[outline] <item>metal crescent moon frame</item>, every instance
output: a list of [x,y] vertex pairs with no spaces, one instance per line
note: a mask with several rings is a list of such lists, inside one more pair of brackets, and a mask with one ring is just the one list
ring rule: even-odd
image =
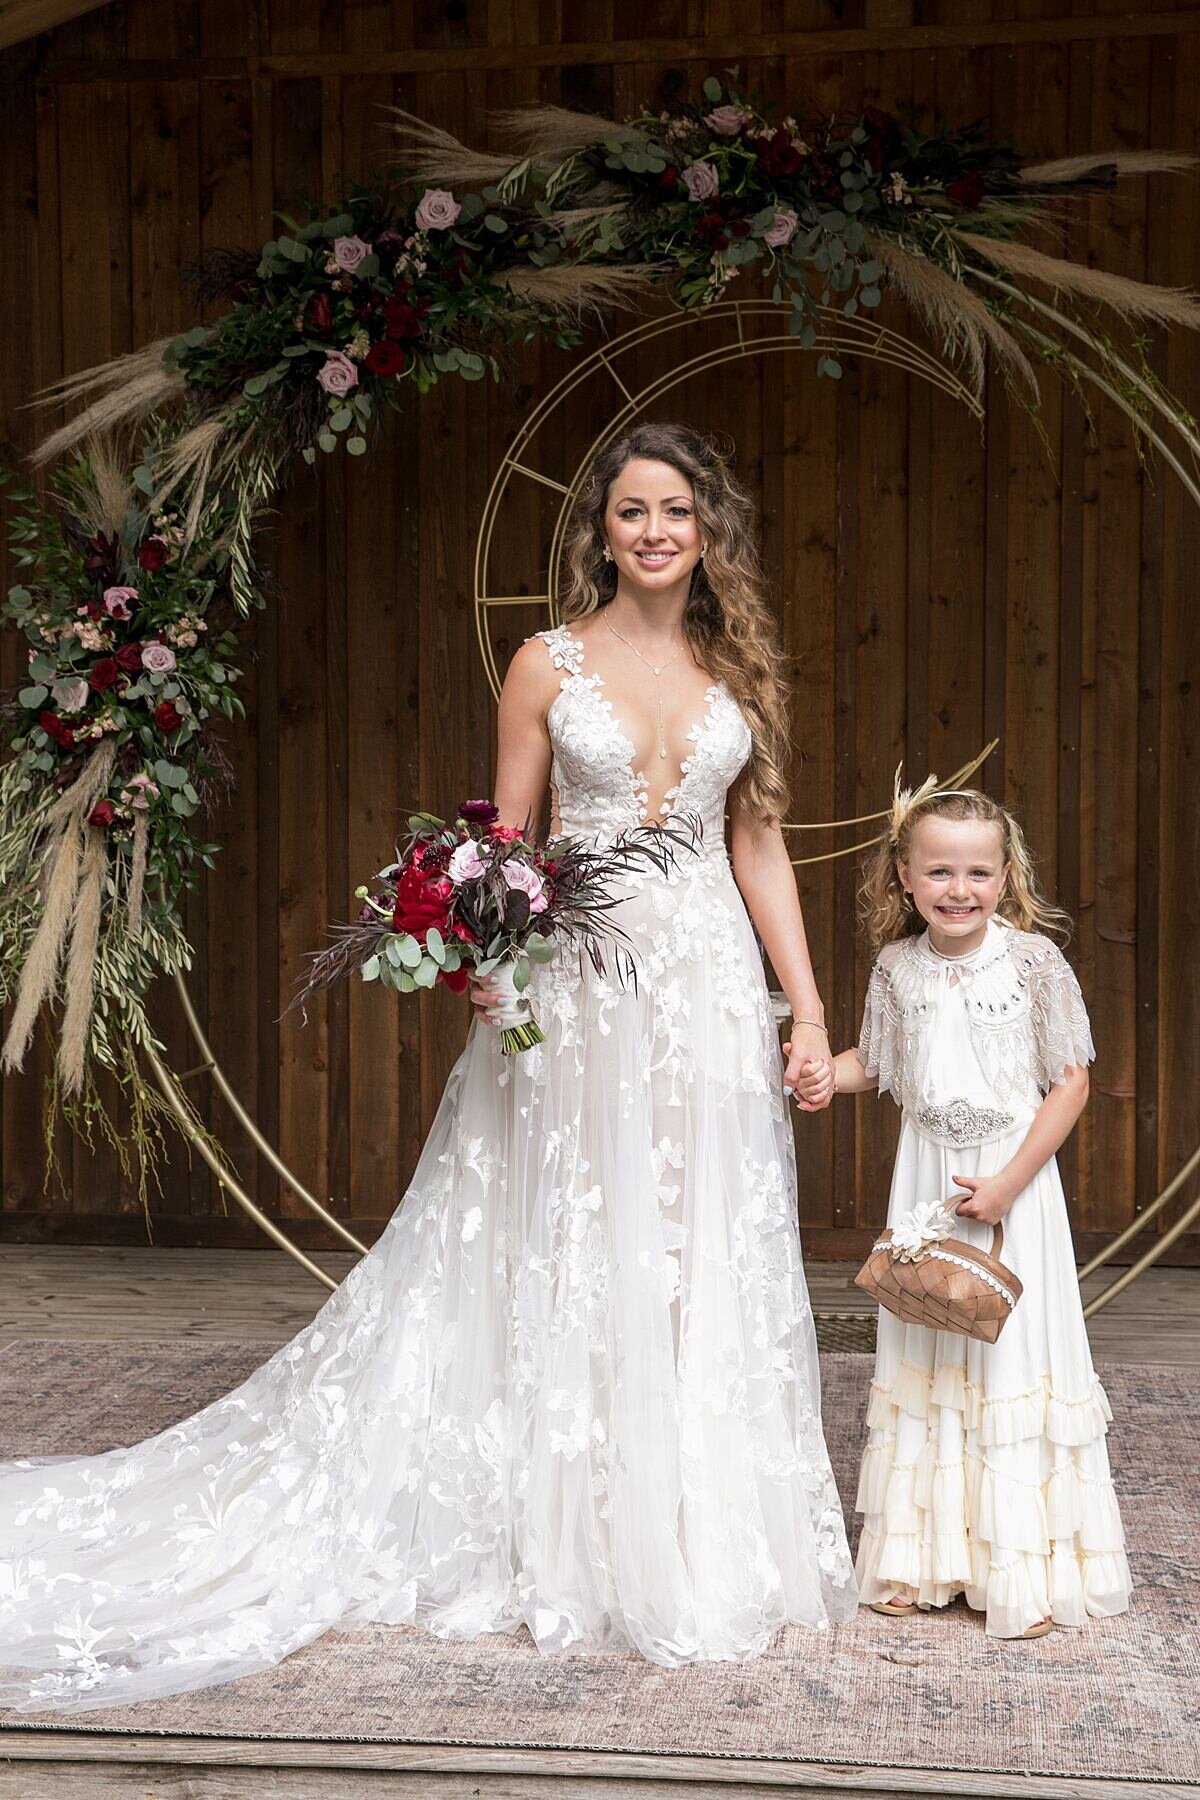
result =
[[[800,348],[788,329],[789,305],[764,300],[721,301],[699,312],[675,311],[643,322],[579,358],[521,424],[490,485],[477,534],[474,563],[474,606],[479,647],[493,696],[498,699],[502,679],[487,623],[491,609],[544,606],[550,623],[557,623],[557,596],[567,524],[587,468],[595,455],[639,414],[694,375],[735,360]],[[150,1052],[150,1070],[186,1137],[213,1170],[220,1186],[276,1245],[331,1291],[338,1284],[286,1237],[286,1232],[254,1203],[224,1155],[203,1130],[182,1088],[183,1081],[208,1072],[261,1156],[306,1209],[356,1253],[366,1254],[366,1247],[288,1168],[238,1099],[213,1052],[180,974],[174,977],[189,1030],[204,1060],[195,1068],[178,1077]],[[496,524],[512,481],[537,483],[561,496],[548,555],[545,591],[516,593],[491,586],[491,566]],[[984,404],[949,365],[930,351],[873,320],[821,308],[814,351],[874,360],[921,378],[962,403],[982,425]],[[614,411],[566,481],[538,463],[534,440],[562,406],[590,382],[612,392]],[[1082,1280],[1112,1259],[1173,1199],[1200,1166],[1199,1147],[1174,1179],[1138,1217],[1079,1272]],[[1153,1246],[1084,1308],[1089,1318],[1153,1264],[1200,1216],[1199,1196]],[[682,357],[640,389],[630,363],[644,346],[670,334],[682,336]],[[786,823],[788,833],[837,831],[875,824],[888,816],[888,809],[853,819]],[[1130,412],[1131,422],[1161,449],[1199,505],[1200,492],[1160,437]],[[792,857],[796,867],[853,856],[878,839],[874,836],[818,855]],[[970,762],[944,779],[942,787],[956,788],[974,774],[998,744],[994,739]],[[1180,426],[1193,463],[1200,454],[1200,440]]]

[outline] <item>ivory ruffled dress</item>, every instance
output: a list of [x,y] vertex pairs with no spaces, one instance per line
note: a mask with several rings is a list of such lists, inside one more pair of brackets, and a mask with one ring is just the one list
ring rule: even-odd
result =
[[[882,1311],[857,1507],[865,1516],[856,1568],[864,1604],[906,1591],[924,1606],[941,1607],[959,1593],[985,1614],[988,1634],[1011,1638],[1045,1617],[1070,1626],[1125,1611],[1132,1590],[1104,1437],[1112,1414],[1090,1357],[1062,1183],[1053,1158],[1018,1197],[1006,1219],[1002,1260],[1018,1275],[1025,1289],[995,1346],[912,1325]],[[954,959],[934,952],[926,932],[885,947],[870,978],[859,1052],[865,1068],[904,1110],[889,1209],[889,1225],[919,1202],[966,1197],[952,1177],[996,1174],[1015,1155],[1050,1085],[1095,1057],[1088,1019],[1076,978],[1057,946],[1044,937],[1015,930],[993,917],[978,950]],[[960,1216],[954,1235],[987,1249],[992,1228]]]

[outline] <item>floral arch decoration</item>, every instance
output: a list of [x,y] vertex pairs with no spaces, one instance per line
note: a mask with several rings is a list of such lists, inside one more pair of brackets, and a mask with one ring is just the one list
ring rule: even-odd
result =
[[[478,154],[436,127],[396,114],[397,161],[408,173],[393,189],[352,192],[335,212],[293,221],[260,251],[213,254],[199,275],[199,296],[228,302],[219,318],[62,381],[46,397],[72,413],[36,447],[34,463],[56,463],[46,499],[11,475],[13,556],[22,574],[2,613],[29,641],[29,680],[5,705],[11,755],[0,772],[0,999],[13,1001],[2,1065],[19,1068],[43,1007],[62,1013],[49,1105],[86,1132],[99,1120],[148,1193],[165,1120],[179,1129],[258,1225],[328,1286],[329,1280],[250,1199],[171,1070],[145,1015],[144,994],[157,975],[172,976],[207,1068],[262,1154],[309,1209],[354,1250],[365,1248],[289,1171],[229,1088],[188,997],[181,895],[219,851],[192,824],[229,779],[212,721],[239,717],[237,623],[262,601],[253,558],[254,528],[292,461],[338,450],[362,456],[383,412],[451,375],[469,381],[500,372],[499,347],[536,338],[576,347],[584,323],[665,287],[679,310],[640,333],[708,324],[738,333],[717,359],[795,345],[813,352],[818,376],[838,379],[844,353],[894,361],[951,390],[981,417],[985,361],[991,357],[1018,402],[1037,411],[1040,368],[1061,376],[1085,405],[1094,391],[1118,406],[1200,505],[1200,430],[1154,376],[1138,335],[1145,326],[1200,325],[1200,300],[1034,249],[1018,234],[1121,179],[1190,168],[1196,159],[1167,152],[1106,152],[1031,164],[975,127],[924,132],[870,106],[855,121],[770,119],[731,84],[713,79],[671,111],[616,122],[552,107],[524,108],[497,121],[512,150]],[[494,688],[498,677],[483,621],[506,597],[487,592],[487,550],[500,492],[515,473],[565,490],[550,561],[554,571],[577,476],[566,484],[508,455],[486,503],[475,567],[480,643]],[[936,356],[874,320],[885,286],[905,302],[939,348]],[[128,1135],[105,1116],[94,1077],[101,1066],[117,1075],[130,1105]],[[619,347],[638,330],[582,358],[560,389],[603,366],[620,389]],[[1097,1261],[1107,1260],[1191,1179],[1200,1153]],[[1134,1277],[1200,1215],[1200,1198],[1093,1307]],[[761,275],[768,300],[730,301],[726,290],[740,275]]]

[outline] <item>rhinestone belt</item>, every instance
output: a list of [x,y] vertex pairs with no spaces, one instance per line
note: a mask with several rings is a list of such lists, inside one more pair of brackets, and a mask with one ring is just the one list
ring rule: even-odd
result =
[[923,1105],[912,1115],[916,1124],[928,1134],[961,1147],[978,1144],[1012,1127],[1016,1122],[1014,1115],[1001,1109],[976,1106],[964,1098],[956,1098],[940,1105]]

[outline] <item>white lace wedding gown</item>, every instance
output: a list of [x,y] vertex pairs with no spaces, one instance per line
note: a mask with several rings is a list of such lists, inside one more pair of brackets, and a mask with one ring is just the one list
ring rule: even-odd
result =
[[[541,1651],[586,1653],[631,1646],[662,1665],[757,1656],[785,1621],[819,1627],[854,1611],[854,1580],[819,1417],[817,1355],[798,1238],[793,1152],[777,1041],[759,954],[723,848],[724,796],[749,753],[749,729],[727,690],[714,685],[667,811],[697,812],[704,828],[700,855],[632,882],[620,913],[641,961],[638,991],[624,990],[565,955],[536,972],[532,991],[546,1044],[506,1060],[491,1027],[474,1022],[404,1200],[375,1246],[305,1329],[229,1396],[147,1442],[84,1459],[7,1464],[0,1473],[0,1700],[25,1710],[83,1711],[216,1683],[272,1664],[334,1625],[414,1621],[445,1637],[528,1628]],[[629,744],[568,631],[540,633],[563,676],[549,719],[560,827],[604,841],[642,820],[646,799]]]

